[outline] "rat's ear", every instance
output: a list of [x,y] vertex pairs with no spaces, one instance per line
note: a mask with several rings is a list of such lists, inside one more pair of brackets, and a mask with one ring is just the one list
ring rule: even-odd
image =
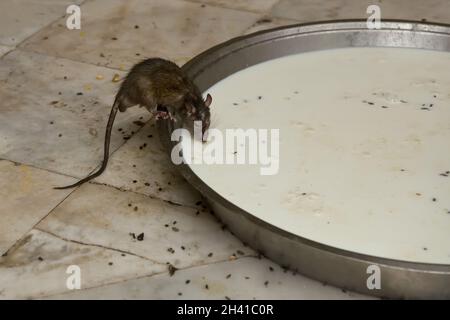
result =
[[212,98],[210,94],[207,94],[207,96],[205,100],[205,106],[208,107],[210,106],[212,102]]

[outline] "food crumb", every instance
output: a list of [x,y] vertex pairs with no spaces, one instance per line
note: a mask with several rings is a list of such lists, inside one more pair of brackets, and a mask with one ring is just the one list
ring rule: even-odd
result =
[[173,264],[168,263],[168,267],[169,275],[172,276],[173,276],[178,269],[172,265]]
[[116,73],[116,75],[115,73],[112,79],[112,82],[119,82],[120,80],[120,75]]
[[238,259],[237,258],[234,254],[230,256],[229,259],[231,261]]

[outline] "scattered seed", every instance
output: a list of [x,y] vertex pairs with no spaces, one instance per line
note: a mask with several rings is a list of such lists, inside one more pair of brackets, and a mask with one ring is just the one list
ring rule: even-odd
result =
[[174,252],[176,251],[172,248],[168,248],[167,251],[172,254],[176,253]]
[[113,262],[109,262],[108,265],[112,266],[113,264]]
[[134,211],[138,211],[138,207],[136,205],[134,208]]
[[147,182],[143,184],[146,186],[150,186],[150,183]]
[[139,29],[139,25],[135,25],[134,27],[135,29]]
[[144,126],[145,124],[145,123],[139,120],[135,120],[137,121],[133,121],[133,125],[134,124],[138,126]]
[[111,40],[118,40],[118,38],[116,37],[112,37]]
[[226,277],[226,279],[229,279],[231,276],[231,274],[228,274]]
[[103,80],[104,78],[104,76],[102,75],[97,75],[96,78],[98,80]]
[[134,180],[131,182],[136,183],[137,183],[137,180]]
[[129,235],[133,238],[131,239],[136,239],[136,237],[135,233],[129,233]]
[[77,95],[80,96],[84,94],[81,92],[77,92],[76,96]]
[[38,259],[39,261],[43,261],[44,259],[43,258],[39,256]]
[[168,267],[169,275],[172,276],[173,276],[178,269],[172,265],[173,264],[168,263]]
[[272,22],[272,19],[268,18],[264,18],[260,19],[255,23],[260,24],[268,23]]
[[179,291],[178,296],[182,296],[182,293],[180,292]]
[[185,250],[185,247],[183,246],[180,247],[182,248],[180,249]]
[[209,290],[209,287],[207,283],[205,286],[206,291],[207,290]]
[[274,268],[270,266],[269,269],[272,273],[274,270]]
[[213,255],[212,251],[211,253],[208,254],[208,257],[212,257]]
[[179,229],[175,227],[172,227],[172,230],[175,232],[179,232]]
[[265,281],[264,284],[267,288],[267,285],[268,287],[269,281]]
[[116,75],[115,73],[112,79],[112,82],[119,82],[120,80],[120,75],[116,73]]
[[227,296],[225,296],[226,301],[227,300],[232,300]]

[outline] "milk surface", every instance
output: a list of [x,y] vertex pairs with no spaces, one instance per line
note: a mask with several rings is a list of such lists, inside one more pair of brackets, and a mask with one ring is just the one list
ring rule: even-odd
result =
[[[450,152],[450,54],[424,50],[384,48],[349,48],[306,53],[280,58],[251,67],[230,76],[207,90],[212,96],[212,127],[222,130],[229,128],[280,129],[279,173],[271,176],[260,175],[260,165],[191,165],[192,170],[206,183],[224,197],[248,212],[269,223],[305,238],[338,248],[376,256],[401,260],[442,264],[450,264]],[[236,151],[227,149],[228,154]]]

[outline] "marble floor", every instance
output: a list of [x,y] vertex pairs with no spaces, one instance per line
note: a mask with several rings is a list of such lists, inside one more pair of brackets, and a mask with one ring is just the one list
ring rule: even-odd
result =
[[[160,144],[154,124],[143,110],[135,108],[117,116],[112,139],[112,156],[107,171],[93,182],[72,190],[55,190],[51,187],[69,184],[86,175],[98,166],[102,156],[103,131],[118,84],[114,79],[122,77],[132,64],[146,57],[161,56],[182,64],[209,47],[237,36],[272,27],[308,21],[366,17],[365,8],[372,3],[380,4],[383,18],[393,18],[450,22],[450,0],[398,0],[392,1],[326,0],[83,0],[1,0],[0,5],[0,294],[0,299],[77,299],[81,298],[156,299],[334,299],[369,298],[320,283],[283,269],[269,260],[261,257],[231,234],[206,209],[195,205],[201,198],[169,164]],[[82,16],[81,30],[67,30],[66,25],[66,8],[71,4],[80,5]],[[81,273],[81,290],[70,290],[67,285],[69,266],[78,266]]]

